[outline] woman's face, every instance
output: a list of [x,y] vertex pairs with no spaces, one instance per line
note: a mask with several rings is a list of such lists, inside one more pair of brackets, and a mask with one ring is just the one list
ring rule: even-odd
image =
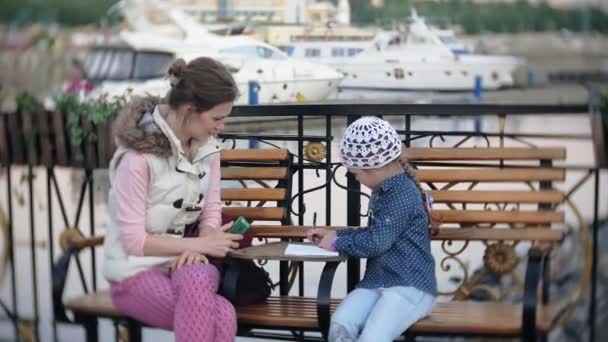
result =
[[199,140],[206,140],[209,136],[213,136],[221,133],[224,129],[225,121],[231,112],[233,104],[232,102],[228,102],[217,105],[206,111],[198,113],[194,113],[190,116],[190,120],[186,124],[185,128],[188,132],[190,136]]

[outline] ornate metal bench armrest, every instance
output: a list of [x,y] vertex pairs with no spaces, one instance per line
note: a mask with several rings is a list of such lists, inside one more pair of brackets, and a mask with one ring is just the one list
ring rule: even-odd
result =
[[542,262],[545,255],[541,249],[537,247],[533,247],[529,250],[528,261],[525,277],[523,300],[522,329],[523,339],[525,341],[536,341],[536,328],[538,300],[538,287],[540,283],[542,275]]
[[71,322],[66,314],[63,302],[63,295],[71,258],[87,247],[94,247],[103,243],[103,237],[94,237],[90,238],[84,238],[73,240],[68,242],[67,247],[57,260],[54,262],[52,270],[53,309],[56,320],[66,322]]
[[331,317],[331,291],[336,270],[340,263],[340,261],[330,261],[325,264],[320,278],[317,297],[317,313],[318,325],[325,340],[328,340],[328,334]]

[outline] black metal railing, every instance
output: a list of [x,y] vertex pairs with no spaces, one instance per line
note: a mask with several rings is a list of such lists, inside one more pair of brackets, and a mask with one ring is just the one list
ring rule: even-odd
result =
[[[39,113],[8,113],[0,115],[0,162],[4,171],[5,193],[0,200],[0,210],[6,206],[7,260],[9,268],[0,270],[10,275],[10,306],[0,297],[1,307],[14,326],[14,336],[23,335],[24,326],[30,323],[36,340],[42,340],[40,334],[41,305],[38,297],[42,290],[50,295],[50,285],[40,282],[36,275],[40,272],[35,261],[41,258],[48,258],[50,267],[58,255],[53,241],[49,241],[48,255],[41,255],[37,252],[36,239],[40,227],[47,226],[49,240],[58,235],[53,220],[54,198],[57,199],[64,227],[62,238],[70,234],[95,236],[95,217],[104,214],[95,212],[94,170],[107,167],[113,146],[107,133],[109,126],[91,128],[99,134],[97,142],[89,141],[81,146],[70,146],[64,115],[60,113],[44,112]],[[292,167],[297,187],[292,199],[292,217],[301,226],[315,214],[313,207],[307,208],[304,194],[311,191],[324,190],[324,202],[325,225],[332,225],[336,217],[332,204],[332,189],[333,177],[339,164],[333,155],[331,145],[339,140],[340,131],[360,116],[373,115],[400,120],[401,127],[396,127],[406,145],[421,144],[426,139],[432,148],[435,141],[460,137],[453,145],[459,146],[474,138],[489,143],[493,139],[501,142],[507,139],[530,145],[534,144],[530,140],[591,141],[591,135],[576,132],[558,133],[528,133],[506,132],[503,128],[494,131],[470,130],[447,131],[443,130],[414,129],[415,123],[434,118],[461,120],[494,117],[501,119],[524,116],[541,116],[549,118],[590,116],[589,107],[585,105],[504,105],[482,104],[391,104],[373,103],[355,104],[330,104],[265,105],[235,107],[232,116],[239,118],[247,117],[249,122],[278,120],[295,123],[294,132],[287,134],[272,132],[240,133],[228,132],[221,135],[228,149],[253,139],[270,148],[278,144],[287,144],[295,159]],[[29,240],[32,279],[30,284],[17,283],[17,268],[23,272],[16,257],[16,229],[15,222],[16,214],[14,189],[23,184],[12,176],[14,170],[21,171],[28,190]],[[65,166],[81,169],[85,176],[79,192],[75,217],[70,221],[66,209],[65,192],[57,182],[56,169]],[[348,175],[344,187],[348,188],[346,222],[349,227],[361,225],[361,188],[353,176]],[[577,165],[565,163],[564,169],[593,174],[580,182],[594,178],[593,234],[598,232],[600,170],[594,165]],[[34,178],[38,167],[46,169],[46,196],[47,222],[35,221],[36,205]],[[594,334],[597,261],[597,235],[593,235],[594,241],[592,253],[591,306],[589,310],[589,328],[592,339]],[[84,290],[96,290],[98,284],[95,252],[89,256],[91,274],[87,276],[81,261],[77,259],[79,280]],[[32,294],[33,302],[32,317],[26,317],[21,312],[17,288]],[[359,261],[349,260],[347,268],[347,286],[350,291],[361,277]],[[306,155],[306,143],[324,143],[326,153],[321,160],[315,160]],[[88,206],[89,229],[86,234],[79,226],[84,207]],[[313,178],[324,179],[325,186],[309,186],[311,179],[310,171],[315,171]],[[299,282],[300,294],[303,293],[304,273],[301,267]],[[52,322],[53,340],[57,341],[57,327],[53,318]],[[76,160],[76,151],[84,152],[84,160]],[[472,163],[461,166],[480,166]],[[309,133],[314,122],[314,133]]]

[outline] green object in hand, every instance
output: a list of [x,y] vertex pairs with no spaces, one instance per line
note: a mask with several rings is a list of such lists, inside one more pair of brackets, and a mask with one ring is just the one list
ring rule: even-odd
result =
[[232,226],[228,232],[234,234],[243,234],[250,228],[250,224],[247,221],[243,216],[239,216],[235,221]]

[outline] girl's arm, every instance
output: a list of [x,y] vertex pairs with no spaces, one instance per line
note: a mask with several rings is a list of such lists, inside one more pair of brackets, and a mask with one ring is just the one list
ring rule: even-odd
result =
[[345,234],[338,233],[338,237],[335,241],[335,246],[336,250],[355,257],[364,258],[369,258],[381,255],[390,249],[394,243],[398,240],[403,231],[408,228],[408,218],[412,208],[412,202],[399,201],[399,196],[390,196],[381,203],[382,209],[377,212],[373,224],[366,229],[357,229]]
[[220,227],[222,222],[221,211],[220,186],[221,179],[220,174],[220,154],[218,153],[211,157],[212,159],[210,167],[208,189],[204,195],[206,199],[205,204],[199,219],[199,234],[209,229],[216,229]]
[[337,230],[336,232],[337,234],[337,237],[343,237],[352,235],[355,232],[360,229],[366,229],[364,228],[348,228],[346,229]]
[[187,250],[195,251],[216,256],[224,256],[226,252],[236,247],[233,242],[241,239],[241,235],[227,234],[220,230],[216,233],[202,238],[188,238],[178,239],[153,235],[146,232],[146,200],[149,183],[149,169],[144,157],[134,152],[126,152],[117,168],[112,186],[115,194],[117,223],[119,227],[121,242],[127,254],[138,256],[177,256]]

